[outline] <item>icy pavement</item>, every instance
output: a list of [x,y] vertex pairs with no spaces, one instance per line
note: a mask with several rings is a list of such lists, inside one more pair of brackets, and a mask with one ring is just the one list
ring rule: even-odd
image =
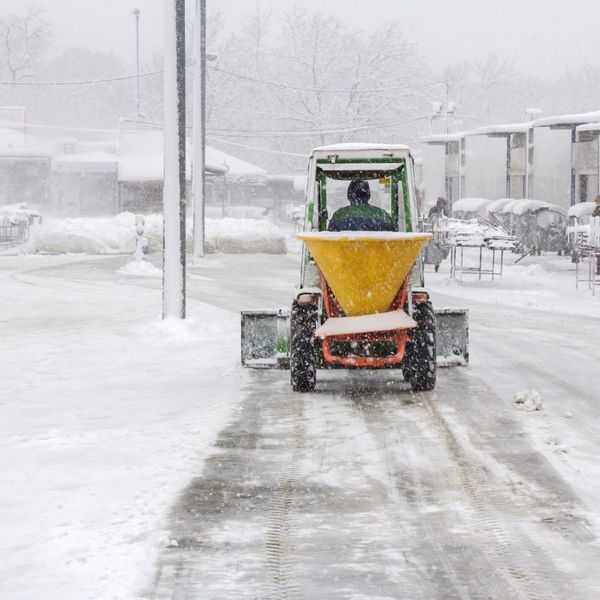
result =
[[514,415],[498,409],[502,402],[488,387],[458,370],[447,370],[440,378],[440,392],[416,395],[391,375],[378,373],[361,376],[329,373],[315,395],[290,394],[286,379],[276,372],[255,373],[246,398],[229,425],[222,431],[202,473],[191,481],[172,510],[170,530],[174,543],[162,553],[151,599],[184,598],[344,598],[411,599],[492,598],[496,600],[519,598],[587,599],[598,595],[600,580],[595,574],[596,540],[573,492],[525,435]]
[[[550,598],[576,600],[600,597],[600,576],[597,572],[600,483],[600,408],[597,381],[599,318],[556,310],[548,302],[544,311],[511,305],[511,276],[492,284],[444,285],[444,273],[429,277],[437,306],[468,304],[471,320],[471,366],[441,371],[435,393],[414,395],[393,373],[327,373],[313,395],[292,394],[286,372],[243,373],[238,366],[238,309],[286,305],[297,276],[297,256],[212,256],[189,270],[190,314],[196,319],[182,328],[160,325],[160,279],[119,273],[129,257],[24,257],[0,259],[2,294],[2,378],[9,393],[2,397],[1,492],[0,598],[408,598]],[[517,411],[514,394],[535,389],[543,400],[539,411]],[[559,275],[525,283],[544,301],[544,286],[560,288]],[[599,298],[582,297],[591,309]],[[468,287],[480,296],[466,300]],[[149,257],[160,268],[159,256]]]

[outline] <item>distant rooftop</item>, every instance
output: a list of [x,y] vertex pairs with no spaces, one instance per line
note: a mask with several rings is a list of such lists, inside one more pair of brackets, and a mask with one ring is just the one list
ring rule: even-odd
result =
[[596,123],[588,123],[581,125],[577,126],[576,129],[577,132],[600,132],[600,122]]
[[593,111],[595,112],[580,113],[576,114],[558,115],[540,118],[534,121],[534,127],[543,127],[566,128],[584,124],[588,124],[594,122],[600,122],[600,111]]
[[434,145],[437,144],[445,144],[451,142],[459,141],[471,132],[457,132],[459,133],[454,133],[438,134],[425,136],[421,138],[421,142]]
[[507,124],[503,124],[479,127],[474,131],[468,135],[509,135],[515,133],[525,133],[534,126],[534,121],[529,121],[527,122],[523,122]]

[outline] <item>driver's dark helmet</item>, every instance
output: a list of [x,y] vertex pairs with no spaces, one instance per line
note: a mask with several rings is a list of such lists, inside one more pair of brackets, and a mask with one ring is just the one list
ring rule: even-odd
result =
[[371,196],[370,189],[368,182],[364,180],[352,180],[348,187],[347,195],[348,199],[352,205],[357,204],[367,204]]

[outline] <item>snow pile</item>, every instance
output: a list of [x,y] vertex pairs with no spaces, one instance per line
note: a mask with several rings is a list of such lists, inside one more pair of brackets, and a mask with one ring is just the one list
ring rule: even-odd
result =
[[[134,213],[122,213],[114,217],[86,218],[46,218],[41,226],[37,227],[29,248],[29,252],[54,254],[73,253],[100,254],[128,254],[134,252],[136,234],[135,217]],[[237,253],[265,253],[282,254],[286,252],[285,233],[278,227],[268,220],[227,218],[223,219],[208,219],[206,221],[206,252]],[[162,251],[162,215],[145,215],[145,235],[148,239],[150,252]],[[190,252],[192,245],[192,219],[187,220],[187,247]]]
[[264,219],[268,217],[269,210],[267,207],[259,206],[238,205],[236,206],[227,206],[223,207],[217,206],[206,206],[206,216],[209,218],[220,219],[218,218],[230,217],[238,219]]
[[461,246],[468,246],[477,247],[486,245],[498,249],[502,248],[507,249],[512,249],[515,244],[515,237],[508,235],[504,228],[491,226],[487,223],[482,223],[476,218],[464,220],[448,218],[442,222],[439,231],[447,233],[450,244]]
[[117,273],[127,276],[142,277],[153,277],[162,278],[162,270],[157,268],[151,263],[144,260],[139,261],[135,260],[128,263],[117,270]]
[[[224,218],[225,219],[207,220],[206,235],[207,251],[232,254],[245,253],[258,253],[281,254],[286,253],[285,233],[278,227],[269,221],[253,219],[246,219]],[[188,234],[188,245],[190,240]]]
[[[517,256],[505,252],[502,278],[496,277],[493,281],[486,279],[479,281],[474,277],[465,275],[462,282],[449,277],[450,261],[443,261],[438,274],[427,268],[425,278],[428,289],[472,301],[491,303],[496,305],[547,311],[565,314],[584,315],[597,318],[600,310],[600,296],[580,283],[578,291],[575,287],[576,264],[572,263],[569,257],[546,254],[539,256],[528,256],[516,264]],[[464,259],[466,265],[477,265],[479,258],[479,249],[465,248]],[[483,265],[487,268],[491,268],[491,256],[483,256]],[[588,269],[587,260],[579,269]]]
[[519,410],[529,412],[533,412],[541,410],[543,403],[542,397],[538,390],[532,389],[530,392],[526,391],[522,391],[515,394],[515,407]]

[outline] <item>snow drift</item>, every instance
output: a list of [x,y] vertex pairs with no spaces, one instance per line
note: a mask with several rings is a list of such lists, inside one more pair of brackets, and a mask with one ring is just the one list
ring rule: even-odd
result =
[[[135,248],[135,215],[131,213],[122,213],[114,217],[98,218],[69,218],[65,219],[45,218],[43,224],[33,228],[30,241],[23,250],[34,253],[60,254],[67,253],[108,254],[126,254],[133,253]],[[206,250],[210,253],[258,253],[281,254],[286,253],[285,232],[270,221],[244,218],[226,218],[218,219],[206,218]],[[145,235],[148,239],[150,252],[162,251],[162,215],[153,214],[145,217]],[[187,220],[187,240],[188,252],[192,247],[192,220]]]

